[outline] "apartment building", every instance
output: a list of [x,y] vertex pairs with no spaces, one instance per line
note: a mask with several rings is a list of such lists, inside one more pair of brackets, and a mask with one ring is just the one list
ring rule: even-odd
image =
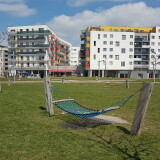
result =
[[160,27],[149,28],[133,27],[122,27],[102,26],[99,27],[88,27],[84,30],[81,31],[81,41],[80,56],[84,74],[91,77],[94,76],[101,76],[118,77],[125,78],[129,77],[134,78],[152,78],[155,74],[157,78],[160,77],[160,64],[159,60],[160,48]]
[[71,50],[69,56],[69,61],[70,65],[74,66],[78,66],[80,63],[79,59],[80,47],[71,47]]
[[4,77],[8,76],[8,48],[5,46],[0,45],[0,77]]
[[[49,74],[54,75],[58,74],[57,75],[61,72],[65,72],[66,66],[69,66],[69,55],[71,44],[60,38],[46,25],[36,25],[32,26],[24,26],[8,27],[8,47],[10,63],[9,62],[9,67],[16,75],[25,73],[32,74],[39,74],[42,76]],[[64,70],[59,71],[56,66],[60,66]],[[64,68],[65,65],[65,70]]]

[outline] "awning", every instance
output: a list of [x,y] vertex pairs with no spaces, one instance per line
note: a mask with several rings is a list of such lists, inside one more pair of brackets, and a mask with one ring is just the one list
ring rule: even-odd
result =
[[74,70],[70,69],[49,69],[49,71],[54,72],[72,72]]

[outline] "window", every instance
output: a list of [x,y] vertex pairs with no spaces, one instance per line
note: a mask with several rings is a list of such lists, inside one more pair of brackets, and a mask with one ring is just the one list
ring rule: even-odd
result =
[[107,38],[107,34],[104,34],[103,37],[106,38]]
[[129,51],[132,52],[133,52],[133,48],[130,48]]
[[130,35],[130,38],[133,39],[133,35]]
[[133,42],[130,42],[130,45],[133,45]]
[[103,51],[106,52],[107,50],[107,48],[103,48]]
[[124,48],[122,48],[121,51],[121,53],[126,53],[126,49]]
[[109,61],[109,65],[113,65],[113,61]]
[[151,42],[151,45],[154,46],[155,44],[155,42]]
[[119,55],[115,55],[115,60],[119,60]]
[[155,36],[150,37],[153,39],[155,39]]
[[158,49],[158,52],[160,52],[160,49]]
[[113,45],[113,41],[110,41],[110,45]]
[[107,56],[105,55],[103,55],[103,58],[107,58]]
[[113,58],[113,55],[109,55],[109,58]]
[[98,34],[98,39],[100,39],[100,34]]
[[133,55],[129,55],[129,58],[133,58]]
[[113,34],[110,34],[110,38],[113,38]]
[[126,35],[122,35],[122,40],[126,40]]
[[110,51],[113,52],[113,48],[110,48]]
[[129,65],[132,65],[132,61],[129,61]]
[[160,32],[160,29],[158,29],[158,32]]
[[96,46],[96,41],[94,41],[94,46]]
[[158,42],[158,46],[160,46],[160,42]]
[[153,55],[151,55],[152,60],[154,58],[156,57]]
[[115,44],[115,46],[118,46],[116,47],[120,46],[120,42],[118,41],[116,41]]
[[98,48],[98,53],[100,53],[100,48]]
[[107,41],[103,41],[103,44],[106,45],[107,43]]
[[96,55],[94,53],[93,58],[95,61],[96,59]]
[[121,64],[121,66],[125,66],[125,61],[122,61]]

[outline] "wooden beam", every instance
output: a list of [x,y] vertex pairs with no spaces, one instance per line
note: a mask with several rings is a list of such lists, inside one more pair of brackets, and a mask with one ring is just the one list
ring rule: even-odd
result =
[[46,102],[47,112],[49,112],[49,116],[50,116],[54,115],[54,111],[52,101],[51,86],[50,82],[50,78],[49,77],[45,77],[44,80],[44,86],[45,92]]
[[131,130],[131,134],[134,135],[138,135],[138,137],[141,133],[142,128],[144,123],[145,116],[147,111],[148,106],[152,92],[153,88],[153,83],[144,82],[142,87],[141,91],[137,105],[136,112],[135,110],[135,115],[132,125]]

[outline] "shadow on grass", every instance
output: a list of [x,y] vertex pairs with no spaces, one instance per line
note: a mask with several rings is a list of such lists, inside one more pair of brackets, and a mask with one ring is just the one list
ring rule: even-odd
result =
[[130,131],[125,128],[121,126],[117,126],[115,127],[124,133],[128,135],[130,135]]
[[39,109],[41,110],[45,110],[46,112],[46,108],[42,106],[40,106]]
[[[109,152],[113,152],[117,154],[122,158],[119,159],[123,158],[123,160],[133,159],[134,160],[143,160],[145,156],[146,157],[150,156],[151,154],[154,155],[154,150],[151,149],[150,145],[156,143],[156,141],[154,140],[150,142],[144,141],[142,142],[141,140],[134,138],[136,137],[131,136],[127,136],[115,133],[113,133],[107,136],[101,135],[97,133],[92,130],[89,132],[92,133],[92,137],[93,138],[89,138],[89,140],[93,141],[102,145],[107,148],[107,149]],[[124,130],[124,128],[120,128],[120,130]],[[123,132],[127,132],[128,135],[128,130],[126,131],[126,130]],[[94,138],[93,137],[96,137],[96,139]],[[119,130],[119,127],[118,128]]]
[[64,122],[61,122],[61,126],[62,128],[71,129],[79,130],[94,128],[101,125],[110,125],[110,123],[105,123],[100,121],[88,119],[86,118],[82,118],[74,117],[71,115],[65,115],[65,117],[60,116],[59,118]]

